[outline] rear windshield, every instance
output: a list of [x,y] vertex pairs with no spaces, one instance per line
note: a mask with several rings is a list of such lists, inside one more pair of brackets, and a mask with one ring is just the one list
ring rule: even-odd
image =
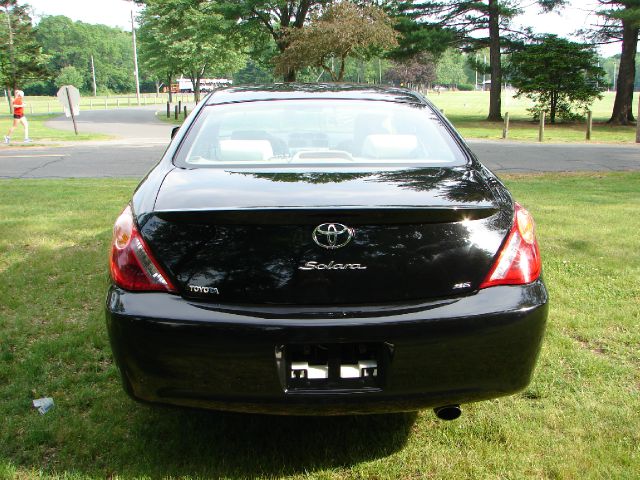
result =
[[440,120],[427,105],[394,103],[381,101],[343,100],[324,100],[294,100],[260,101],[208,106],[201,113],[182,144],[175,160],[176,165],[189,168],[240,166],[280,166],[378,164],[403,164],[435,166],[464,164],[466,160],[462,152]]

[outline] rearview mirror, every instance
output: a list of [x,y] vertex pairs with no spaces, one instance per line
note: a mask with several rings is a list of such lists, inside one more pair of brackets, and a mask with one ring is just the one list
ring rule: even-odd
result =
[[173,139],[180,128],[179,126],[175,126],[177,127],[173,127],[171,134],[171,139]]

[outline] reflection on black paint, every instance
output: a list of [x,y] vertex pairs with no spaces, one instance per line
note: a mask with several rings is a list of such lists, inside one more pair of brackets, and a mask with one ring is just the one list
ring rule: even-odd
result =
[[[499,243],[487,245],[469,243],[469,222],[410,225],[358,226],[353,240],[346,248],[332,251],[316,246],[311,237],[312,227],[305,225],[208,225],[185,223],[172,223],[155,217],[144,226],[143,234],[168,270],[185,292],[188,285],[216,287],[221,291],[219,297],[201,296],[207,300],[240,303],[329,304],[333,303],[352,304],[374,302],[378,303],[439,297],[474,290],[487,273]],[[357,263],[366,266],[367,270],[325,270],[301,271],[298,267],[309,261],[344,264]],[[473,221],[473,232],[489,228],[497,222],[496,217]],[[456,289],[454,285],[471,282],[470,288]]]
[[[379,303],[428,299],[467,293],[476,289],[487,274],[502,240],[511,226],[512,214],[509,195],[494,194],[496,189],[486,172],[472,167],[419,168],[377,172],[355,171],[329,172],[191,171],[179,171],[168,176],[158,200],[159,205],[182,203],[182,207],[169,212],[158,211],[151,215],[141,230],[157,257],[181,288],[183,295],[212,302],[311,305]],[[334,250],[323,249],[312,241],[313,227],[324,222],[343,223],[355,229],[355,237],[346,247]],[[321,263],[360,264],[367,269],[321,270],[302,271],[298,268],[310,261]],[[221,294],[214,296],[188,292],[188,285],[215,287]],[[406,210],[419,213],[407,217]],[[346,202],[343,209],[336,197]],[[230,192],[238,192],[237,197],[230,197]]]

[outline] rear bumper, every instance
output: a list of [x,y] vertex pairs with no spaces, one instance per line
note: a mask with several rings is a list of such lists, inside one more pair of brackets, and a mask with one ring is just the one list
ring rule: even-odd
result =
[[[359,307],[245,307],[204,304],[161,293],[131,293],[112,286],[107,297],[106,319],[113,352],[127,392],[137,400],[226,410],[282,414],[340,414],[403,411],[489,399],[517,392],[529,383],[540,347],[547,317],[547,292],[541,281],[529,285],[492,287],[467,296],[423,303]],[[275,351],[284,345],[360,343],[390,344],[392,351],[380,388],[361,390],[288,391]]]

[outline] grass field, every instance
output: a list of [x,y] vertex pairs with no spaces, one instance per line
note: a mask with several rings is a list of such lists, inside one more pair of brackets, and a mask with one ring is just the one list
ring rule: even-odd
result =
[[[103,312],[108,247],[112,223],[137,183],[131,180],[5,180],[0,187],[0,478],[218,478],[279,477],[331,479],[354,478],[398,479],[439,478],[560,478],[637,478],[640,471],[640,219],[640,173],[505,177],[516,197],[536,216],[551,304],[548,330],[533,383],[523,394],[466,406],[460,420],[448,423],[438,421],[430,411],[400,415],[333,418],[287,418],[228,414],[145,406],[129,400],[122,391],[107,341]],[[30,408],[32,398],[52,396],[57,406],[43,417]]]
[[[442,92],[438,95],[434,92],[428,94],[428,98],[439,108],[444,110],[445,114],[465,138],[501,139],[503,122],[487,122],[489,99],[489,92]],[[606,124],[611,115],[615,92],[605,92],[602,99],[595,101],[592,107],[593,117],[592,142],[622,142],[631,143],[635,142],[635,126],[613,127]],[[527,111],[533,104],[525,98],[513,98],[513,92],[505,91],[502,98],[503,115],[509,112],[510,118],[509,140],[537,141],[539,123],[531,121],[531,116]],[[552,125],[547,122],[545,129],[545,142],[568,142],[585,141],[586,129],[586,122],[560,123]]]
[[[110,138],[108,135],[104,135],[92,133],[86,133],[80,132],[77,136],[72,130],[71,132],[50,128],[45,125],[46,121],[58,115],[55,114],[38,114],[40,115],[28,116],[29,130],[29,135],[34,142],[28,146],[38,145],[39,142],[46,141],[72,141],[95,140],[104,140]],[[3,139],[12,124],[13,119],[8,116],[0,116],[0,141]],[[22,125],[18,125],[15,129],[11,137],[11,145],[23,145],[24,131]]]

